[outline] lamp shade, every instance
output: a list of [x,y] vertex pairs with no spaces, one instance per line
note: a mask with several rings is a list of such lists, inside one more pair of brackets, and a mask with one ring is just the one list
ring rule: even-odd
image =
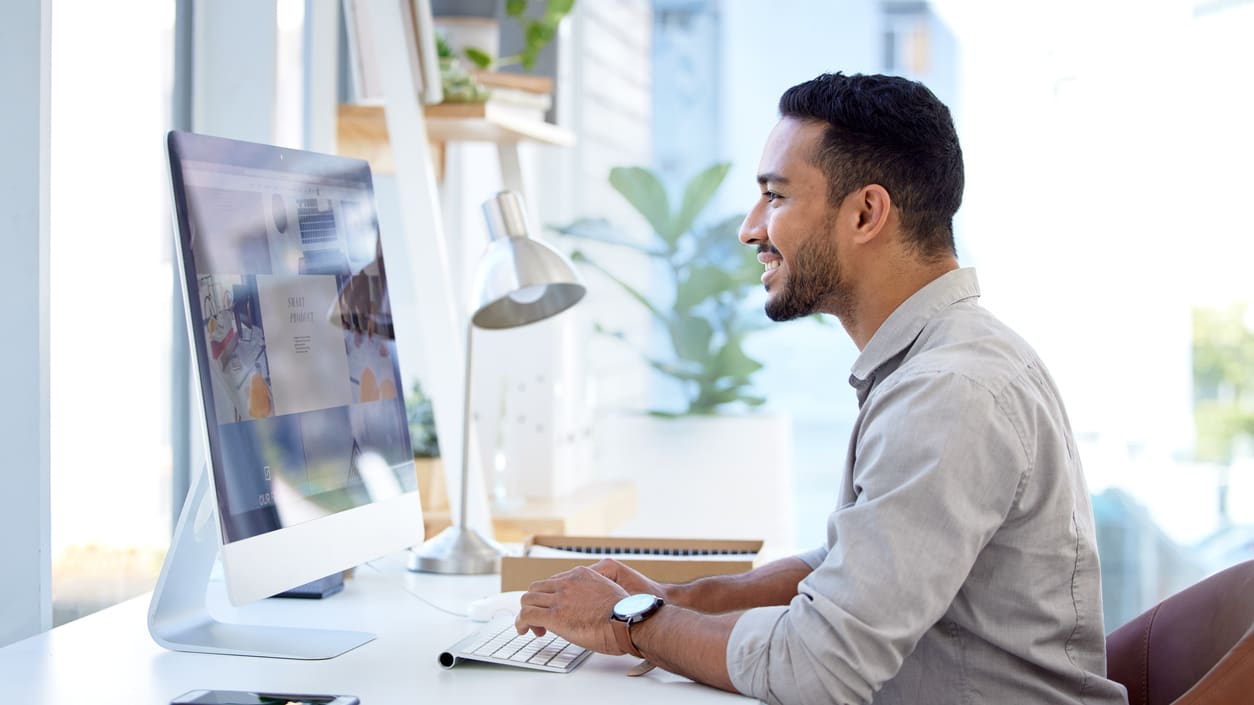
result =
[[483,207],[492,240],[480,261],[473,283],[471,320],[474,326],[486,329],[504,329],[533,323],[561,312],[578,302],[587,291],[570,261],[550,246],[530,237],[520,198],[513,192],[503,191],[484,203]]

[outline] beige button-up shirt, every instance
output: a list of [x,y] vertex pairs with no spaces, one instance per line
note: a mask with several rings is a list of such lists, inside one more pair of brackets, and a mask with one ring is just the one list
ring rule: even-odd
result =
[[1124,688],[1106,678],[1099,570],[1091,507],[1078,454],[1059,393],[1041,361],[1027,343],[977,304],[979,291],[974,269],[948,272],[910,297],[880,326],[855,363],[850,381],[860,402],[836,510],[829,516],[826,546],[799,556],[814,567],[789,605],[749,610],[738,620],[728,644],[727,667],[736,689],[771,703],[820,703],[1045,705],[1058,703],[1125,704]]

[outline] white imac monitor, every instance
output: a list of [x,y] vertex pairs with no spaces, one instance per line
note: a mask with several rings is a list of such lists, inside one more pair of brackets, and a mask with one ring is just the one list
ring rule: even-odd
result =
[[297,658],[328,658],[371,639],[370,634],[221,623],[207,613],[205,592],[213,557],[220,547],[226,593],[238,605],[273,595],[422,542],[423,529],[370,171],[365,161],[173,131],[167,137],[179,261],[205,434],[207,471],[194,479],[150,608],[150,630],[158,642],[171,649]]

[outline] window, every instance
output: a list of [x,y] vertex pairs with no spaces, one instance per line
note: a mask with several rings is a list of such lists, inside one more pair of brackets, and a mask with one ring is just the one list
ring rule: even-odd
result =
[[[115,7],[87,0],[59,0],[53,4],[51,160],[51,374],[53,622],[58,625],[151,589],[160,571],[175,515],[173,474],[174,438],[187,430],[175,427],[171,406],[187,397],[172,394],[174,322],[183,315],[182,300],[175,297],[170,204],[164,135],[172,126],[171,110],[174,81],[176,0],[148,0],[144,13],[118,13]],[[251,112],[265,117],[271,142],[300,148],[305,140],[304,0],[278,0],[274,5],[272,76],[273,105]],[[211,3],[204,13],[217,12],[210,31],[236,20]],[[210,100],[200,113],[213,123],[223,102]]]
[[[968,189],[956,223],[960,262],[979,267],[984,304],[1035,345],[1062,389],[1081,450],[1094,503],[1103,563],[1107,628],[1113,628],[1171,592],[1234,562],[1254,557],[1254,412],[1250,395],[1254,317],[1249,283],[1250,227],[1239,208],[1249,190],[1248,164],[1254,159],[1254,101],[1242,87],[1253,60],[1254,4],[1216,2],[1137,4],[979,3],[863,0],[845,3],[780,3],[764,21],[753,6],[718,0],[654,0],[657,36],[654,81],[657,104],[668,108],[654,125],[704,124],[706,141],[657,139],[654,166],[681,178],[720,158],[735,163],[714,216],[746,211],[755,196],[753,176],[764,139],[776,120],[776,102],[783,89],[826,71],[897,73],[922,80],[952,108],[964,149]],[[752,351],[769,364],[756,376],[773,409],[794,417],[794,486],[798,546],[817,545],[833,502],[856,404],[844,379],[858,352],[840,330],[792,325],[771,327],[756,337]]]
[[51,188],[51,423],[52,543],[54,624],[59,624],[152,588],[160,567],[170,531],[170,358],[173,300],[169,215],[162,138],[169,125],[173,70],[174,0],[151,0],[146,12],[122,13],[112,6],[86,0],[58,0],[52,7]]

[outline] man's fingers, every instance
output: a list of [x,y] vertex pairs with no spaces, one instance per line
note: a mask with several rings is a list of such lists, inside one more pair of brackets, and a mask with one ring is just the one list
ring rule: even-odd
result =
[[560,582],[560,576],[564,574],[562,574],[533,582],[528,588],[527,594],[536,593],[546,593],[551,594],[557,592]]
[[523,593],[520,599],[520,609],[515,621],[515,627],[518,634],[524,634],[530,629],[537,636],[543,636],[547,631],[545,627],[540,625],[546,623],[550,615],[549,608],[555,603],[556,597],[551,593],[533,591]]
[[528,588],[528,592],[556,594],[561,592],[566,585],[595,576],[595,579],[602,579],[606,577],[585,566],[577,566],[547,578],[533,582]]
[[515,622],[516,631],[520,634],[526,633],[529,629],[537,636],[542,636],[548,631],[544,625],[548,623],[550,614],[547,607],[539,607],[523,603]]
[[524,606],[532,606],[544,608],[551,607],[555,601],[555,596],[553,593],[529,591],[523,594],[520,599],[520,604]]
[[543,627],[529,625],[516,621],[515,626],[517,633],[520,635],[527,633],[529,630],[533,632],[536,637],[543,637],[548,631]]
[[616,560],[607,558],[600,560],[591,566],[591,569],[604,576],[612,580],[616,580],[617,576],[620,575],[624,566]]

